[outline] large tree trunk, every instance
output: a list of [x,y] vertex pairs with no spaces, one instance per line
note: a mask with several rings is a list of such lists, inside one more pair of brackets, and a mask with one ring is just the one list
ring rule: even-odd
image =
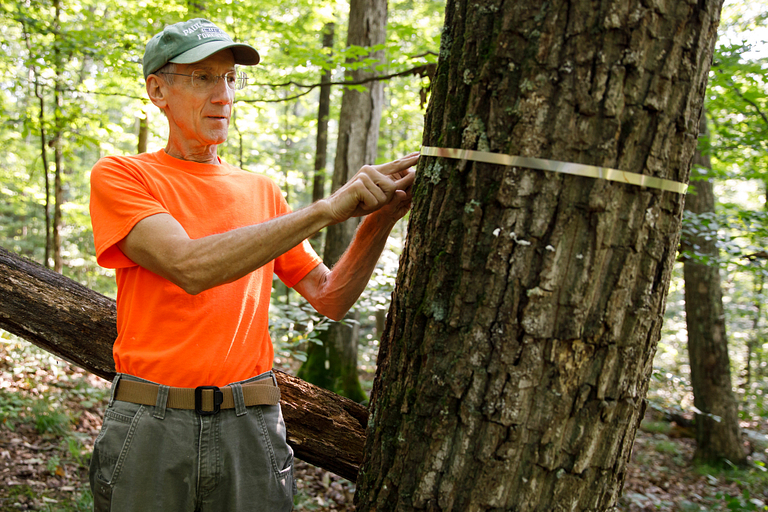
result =
[[[358,510],[520,510],[605,510],[617,504],[637,428],[644,413],[646,390],[662,322],[668,285],[679,238],[683,199],[680,194],[607,181],[468,161],[421,157],[407,239],[379,358],[364,460],[357,483]],[[424,144],[588,164],[687,182],[722,1],[563,0],[519,2],[448,0],[436,80],[425,123]]]
[[[105,379],[111,379],[115,373],[112,351],[112,346],[116,337],[116,310],[114,301],[38,265],[19,258],[0,248],[0,327]],[[276,372],[281,392],[281,403],[288,431],[288,441],[299,458],[354,481],[362,455],[367,417],[366,409],[352,401],[329,392],[281,372]]]
[[[724,459],[736,464],[746,464],[746,456],[741,440],[737,403],[732,388],[729,357],[718,260],[717,232],[701,232],[696,236],[686,236],[682,246],[712,260],[708,263],[689,259],[684,261],[685,304],[688,339],[688,349],[695,406],[702,413],[697,413],[695,421],[697,446],[696,459],[706,463],[722,463]],[[697,215],[715,212],[715,200],[713,183],[708,179],[694,181],[692,192],[686,196],[685,209]],[[710,156],[697,151],[694,157],[694,164],[711,171]],[[707,135],[706,117],[702,114],[700,132]]]
[[[343,94],[339,125],[339,130],[332,183],[332,192],[346,183],[363,165],[375,163],[380,123],[383,106],[383,84],[380,80],[367,83],[365,92],[346,88]],[[361,402],[367,399],[357,376],[357,318],[353,312],[351,325],[335,322],[319,337],[323,344],[310,344],[307,351],[307,360],[299,371],[299,376],[356,401]],[[387,0],[351,0],[347,46],[372,47],[386,42]],[[359,219],[351,219],[327,228],[323,257],[325,264],[330,267],[337,262],[352,240]],[[346,77],[351,81],[358,82],[376,75],[375,66],[384,63],[384,50],[378,50],[366,56],[377,61],[372,67],[347,70]]]

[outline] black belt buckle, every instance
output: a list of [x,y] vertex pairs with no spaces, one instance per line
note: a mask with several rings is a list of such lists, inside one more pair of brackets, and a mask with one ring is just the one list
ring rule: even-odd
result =
[[[199,415],[204,416],[217,414],[220,410],[220,406],[224,401],[223,392],[216,386],[200,386],[195,389],[195,410]],[[202,408],[202,390],[213,390],[213,411],[204,411]]]

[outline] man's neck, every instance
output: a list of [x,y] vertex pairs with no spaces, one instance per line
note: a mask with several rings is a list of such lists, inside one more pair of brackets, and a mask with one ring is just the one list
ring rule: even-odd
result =
[[217,155],[217,145],[206,146],[197,148],[187,148],[176,145],[171,145],[170,140],[165,149],[165,153],[175,158],[188,161],[199,163],[217,165],[220,163]]

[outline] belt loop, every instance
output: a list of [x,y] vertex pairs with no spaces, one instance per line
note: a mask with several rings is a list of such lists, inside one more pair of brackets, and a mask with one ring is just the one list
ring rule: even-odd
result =
[[275,386],[279,388],[275,373],[271,370],[270,369],[268,373],[269,373],[272,379]]
[[155,407],[155,411],[153,417],[160,420],[164,419],[166,411],[167,400],[169,392],[169,386],[163,385],[159,385]]
[[235,412],[237,417],[247,414],[247,409],[245,404],[243,392],[241,384],[237,383],[229,385],[231,386],[235,407]]
[[110,394],[110,398],[108,404],[108,408],[112,407],[115,400],[116,392],[118,384],[119,381],[121,377],[121,373],[117,373],[114,378],[112,382]]

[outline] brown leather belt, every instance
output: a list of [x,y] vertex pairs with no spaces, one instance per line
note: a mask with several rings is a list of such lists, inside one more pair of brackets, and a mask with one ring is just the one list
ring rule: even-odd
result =
[[[233,409],[235,405],[232,387],[201,386],[197,388],[178,388],[170,387],[166,404],[167,408],[194,410],[202,415],[209,415],[216,414],[221,409]],[[117,400],[146,405],[156,405],[160,387],[156,384],[120,379],[115,396]],[[262,405],[277,405],[280,398],[280,391],[271,378],[261,380],[241,385],[245,406]]]

